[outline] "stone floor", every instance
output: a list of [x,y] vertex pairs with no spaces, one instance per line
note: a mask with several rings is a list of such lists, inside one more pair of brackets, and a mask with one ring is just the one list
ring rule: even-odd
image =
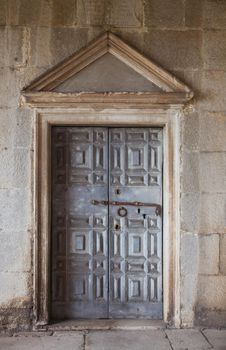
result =
[[71,331],[18,333],[11,336],[0,335],[0,350],[6,350],[10,349],[21,350],[93,350],[109,350],[118,349],[122,350],[126,349],[133,350],[204,350],[209,349],[222,350],[226,350],[226,330],[207,329],[203,330],[192,329],[180,330],[157,329],[155,330],[128,330],[96,331]]

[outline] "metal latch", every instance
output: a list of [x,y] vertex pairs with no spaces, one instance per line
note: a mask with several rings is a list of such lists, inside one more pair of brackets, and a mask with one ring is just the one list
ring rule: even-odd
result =
[[106,206],[110,205],[117,206],[135,206],[142,207],[140,206],[147,207],[152,207],[156,208],[155,211],[155,212],[157,216],[161,215],[161,206],[158,204],[152,203],[136,202],[129,202],[115,201],[111,201],[103,200],[99,201],[94,199],[95,200],[91,200],[91,204],[96,205],[104,205]]

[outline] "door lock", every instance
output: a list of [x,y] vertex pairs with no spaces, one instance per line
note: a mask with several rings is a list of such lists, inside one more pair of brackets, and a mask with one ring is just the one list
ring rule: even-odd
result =
[[129,202],[115,201],[111,201],[103,200],[99,201],[94,199],[95,200],[91,200],[91,204],[96,205],[104,205],[109,206],[107,205],[120,206],[128,206],[149,207],[153,207],[157,209],[155,209],[155,213],[157,216],[161,215],[161,205],[153,203],[135,202]]

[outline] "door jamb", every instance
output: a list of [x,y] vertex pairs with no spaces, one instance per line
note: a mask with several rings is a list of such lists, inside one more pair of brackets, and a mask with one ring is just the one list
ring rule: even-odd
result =
[[49,262],[50,252],[51,212],[51,160],[50,133],[52,125],[116,126],[163,127],[163,209],[163,281],[163,320],[177,327],[181,325],[180,314],[180,263],[179,259],[180,251],[180,136],[180,117],[183,105],[174,105],[169,107],[148,109],[130,108],[125,109],[115,108],[99,110],[94,108],[71,108],[67,109],[51,108],[34,109],[35,126],[34,130],[33,193],[34,217],[33,223],[34,233],[34,254],[33,258],[34,266],[34,325],[39,326],[49,324],[49,304],[50,296],[49,286],[50,266]]

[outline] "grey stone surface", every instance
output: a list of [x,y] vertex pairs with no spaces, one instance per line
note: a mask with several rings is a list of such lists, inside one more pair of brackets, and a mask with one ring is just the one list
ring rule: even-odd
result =
[[133,331],[121,331],[98,331],[80,332],[76,331],[58,332],[25,332],[17,333],[10,337],[6,334],[2,333],[0,337],[0,350],[10,350],[8,349],[23,350],[31,349],[38,350],[57,349],[80,350],[97,350],[135,349],[148,350],[146,349],[157,350],[206,350],[210,349],[217,350],[225,350],[226,330],[206,329],[202,332],[197,329],[175,329],[167,330],[163,329],[161,330],[155,330],[143,331],[139,330]]
[[217,70],[211,69],[213,70],[205,70],[203,73],[201,88],[202,93],[204,98],[201,102],[203,109],[216,112],[219,111],[225,111],[226,99],[224,92],[226,88],[226,74],[225,70]]
[[200,116],[199,129],[199,136],[200,140],[199,142],[201,151],[226,151],[226,141],[225,143],[226,135],[226,113],[223,112],[219,113],[213,113],[204,111]]
[[198,295],[197,302],[204,308],[212,310],[226,310],[226,292],[225,294],[226,286],[226,276],[219,276],[215,275],[211,276],[207,276],[201,275],[200,277],[199,275],[198,291]]
[[7,23],[7,0],[2,0],[0,3],[0,25],[6,25]]
[[225,350],[226,348],[226,330],[225,330],[207,329],[203,331],[204,335],[205,335],[212,346],[217,350]]
[[166,330],[166,333],[170,341],[173,350],[206,350],[211,348],[210,344],[207,341],[203,336],[199,330],[191,329],[184,329],[179,330]]
[[109,3],[106,14],[107,14],[107,18],[105,18],[106,23],[113,26],[114,27],[118,27],[122,28],[124,27],[128,28],[135,27],[137,28],[142,27],[143,21],[143,9],[142,0],[109,0],[108,3]]
[[224,70],[225,69],[226,61],[225,53],[226,47],[225,37],[226,31],[224,30],[206,30],[203,35],[203,51],[204,67],[207,69],[214,69],[212,70],[220,69]]
[[197,30],[191,31],[174,31],[176,30],[164,31],[152,30],[148,29],[150,30],[144,34],[144,54],[150,54],[150,57],[167,69],[184,68],[188,69],[191,68],[199,68],[202,64],[202,60],[201,53],[200,49],[202,41],[202,35],[201,31]]
[[25,336],[6,338],[4,337],[0,338],[0,350],[9,350],[7,349],[24,350],[30,349],[37,350],[60,350],[64,349],[71,350],[82,350],[83,346],[83,334],[78,332],[74,333],[68,332],[66,333],[57,333],[52,336]]
[[144,25],[148,27],[161,27],[166,28],[179,27],[183,27],[184,23],[184,2],[181,0],[174,0],[173,2],[169,0],[165,0],[164,2],[156,0],[145,1],[144,12]]
[[87,335],[86,340],[86,350],[113,350],[118,349],[122,350],[126,349],[135,350],[147,350],[149,347],[153,350],[169,350],[170,346],[168,341],[163,331],[161,330],[157,330],[153,331],[115,331],[95,332],[91,332]]
[[226,152],[200,152],[200,188],[201,192],[218,193],[226,191]]
[[[6,271],[15,272],[30,272],[31,266],[31,243],[30,236],[29,232],[19,232],[13,231],[15,232],[0,232],[0,242],[1,240],[0,249],[0,271],[2,272]],[[9,251],[14,252],[11,254],[9,254]]]
[[199,116],[197,112],[192,112],[190,113],[186,113],[184,116],[182,126],[182,148],[185,149],[189,150],[194,151],[199,149]]
[[221,233],[226,232],[226,199],[224,193],[202,193],[200,197],[200,210],[199,214],[200,216],[200,220],[199,233]]
[[200,256],[199,261],[199,273],[204,274],[211,275],[211,274],[215,275],[219,273],[219,261],[220,257],[219,244],[219,235],[215,234],[211,235],[200,235],[199,238],[199,252]]
[[198,281],[199,257],[199,241],[198,236],[191,233],[187,233],[181,232],[181,250],[180,254],[181,278],[181,290],[180,294],[181,300],[181,322],[184,327],[190,327],[193,325],[194,313],[194,306],[196,302],[197,287]]
[[222,28],[226,29],[226,3],[224,0],[218,1],[206,0],[205,2],[204,0],[203,13],[203,23],[204,27],[209,28],[217,29],[218,28]]
[[200,194],[198,193],[187,193],[181,195],[181,228],[183,231],[192,232],[194,233],[199,231],[199,222],[200,218],[199,214],[200,208]]
[[203,15],[202,17],[203,9],[203,5],[204,1],[200,0],[199,1],[195,0],[185,0],[185,25],[186,27],[197,28],[202,27],[203,21]]
[[12,232],[17,231],[21,231],[23,232],[27,230],[30,224],[31,219],[30,206],[30,200],[29,191],[24,189],[0,189],[0,231],[10,231]]
[[220,272],[225,275],[226,275],[226,234],[222,234],[221,236],[220,234]]
[[183,193],[195,192],[199,192],[199,153],[197,152],[185,151],[181,154],[182,158],[182,170],[183,176],[181,179],[182,188],[181,189]]
[[0,272],[1,285],[0,292],[0,299],[1,307],[4,308],[12,308],[17,307],[21,306],[17,304],[22,303],[28,299],[30,299],[28,286],[30,278],[30,274],[29,273],[21,272],[16,271],[18,272],[4,271],[6,272]]
[[94,2],[91,0],[78,0],[77,3],[78,23],[78,24],[85,25],[92,25],[96,26],[100,25],[105,21],[105,17],[107,14],[107,4],[105,0],[97,0]]

